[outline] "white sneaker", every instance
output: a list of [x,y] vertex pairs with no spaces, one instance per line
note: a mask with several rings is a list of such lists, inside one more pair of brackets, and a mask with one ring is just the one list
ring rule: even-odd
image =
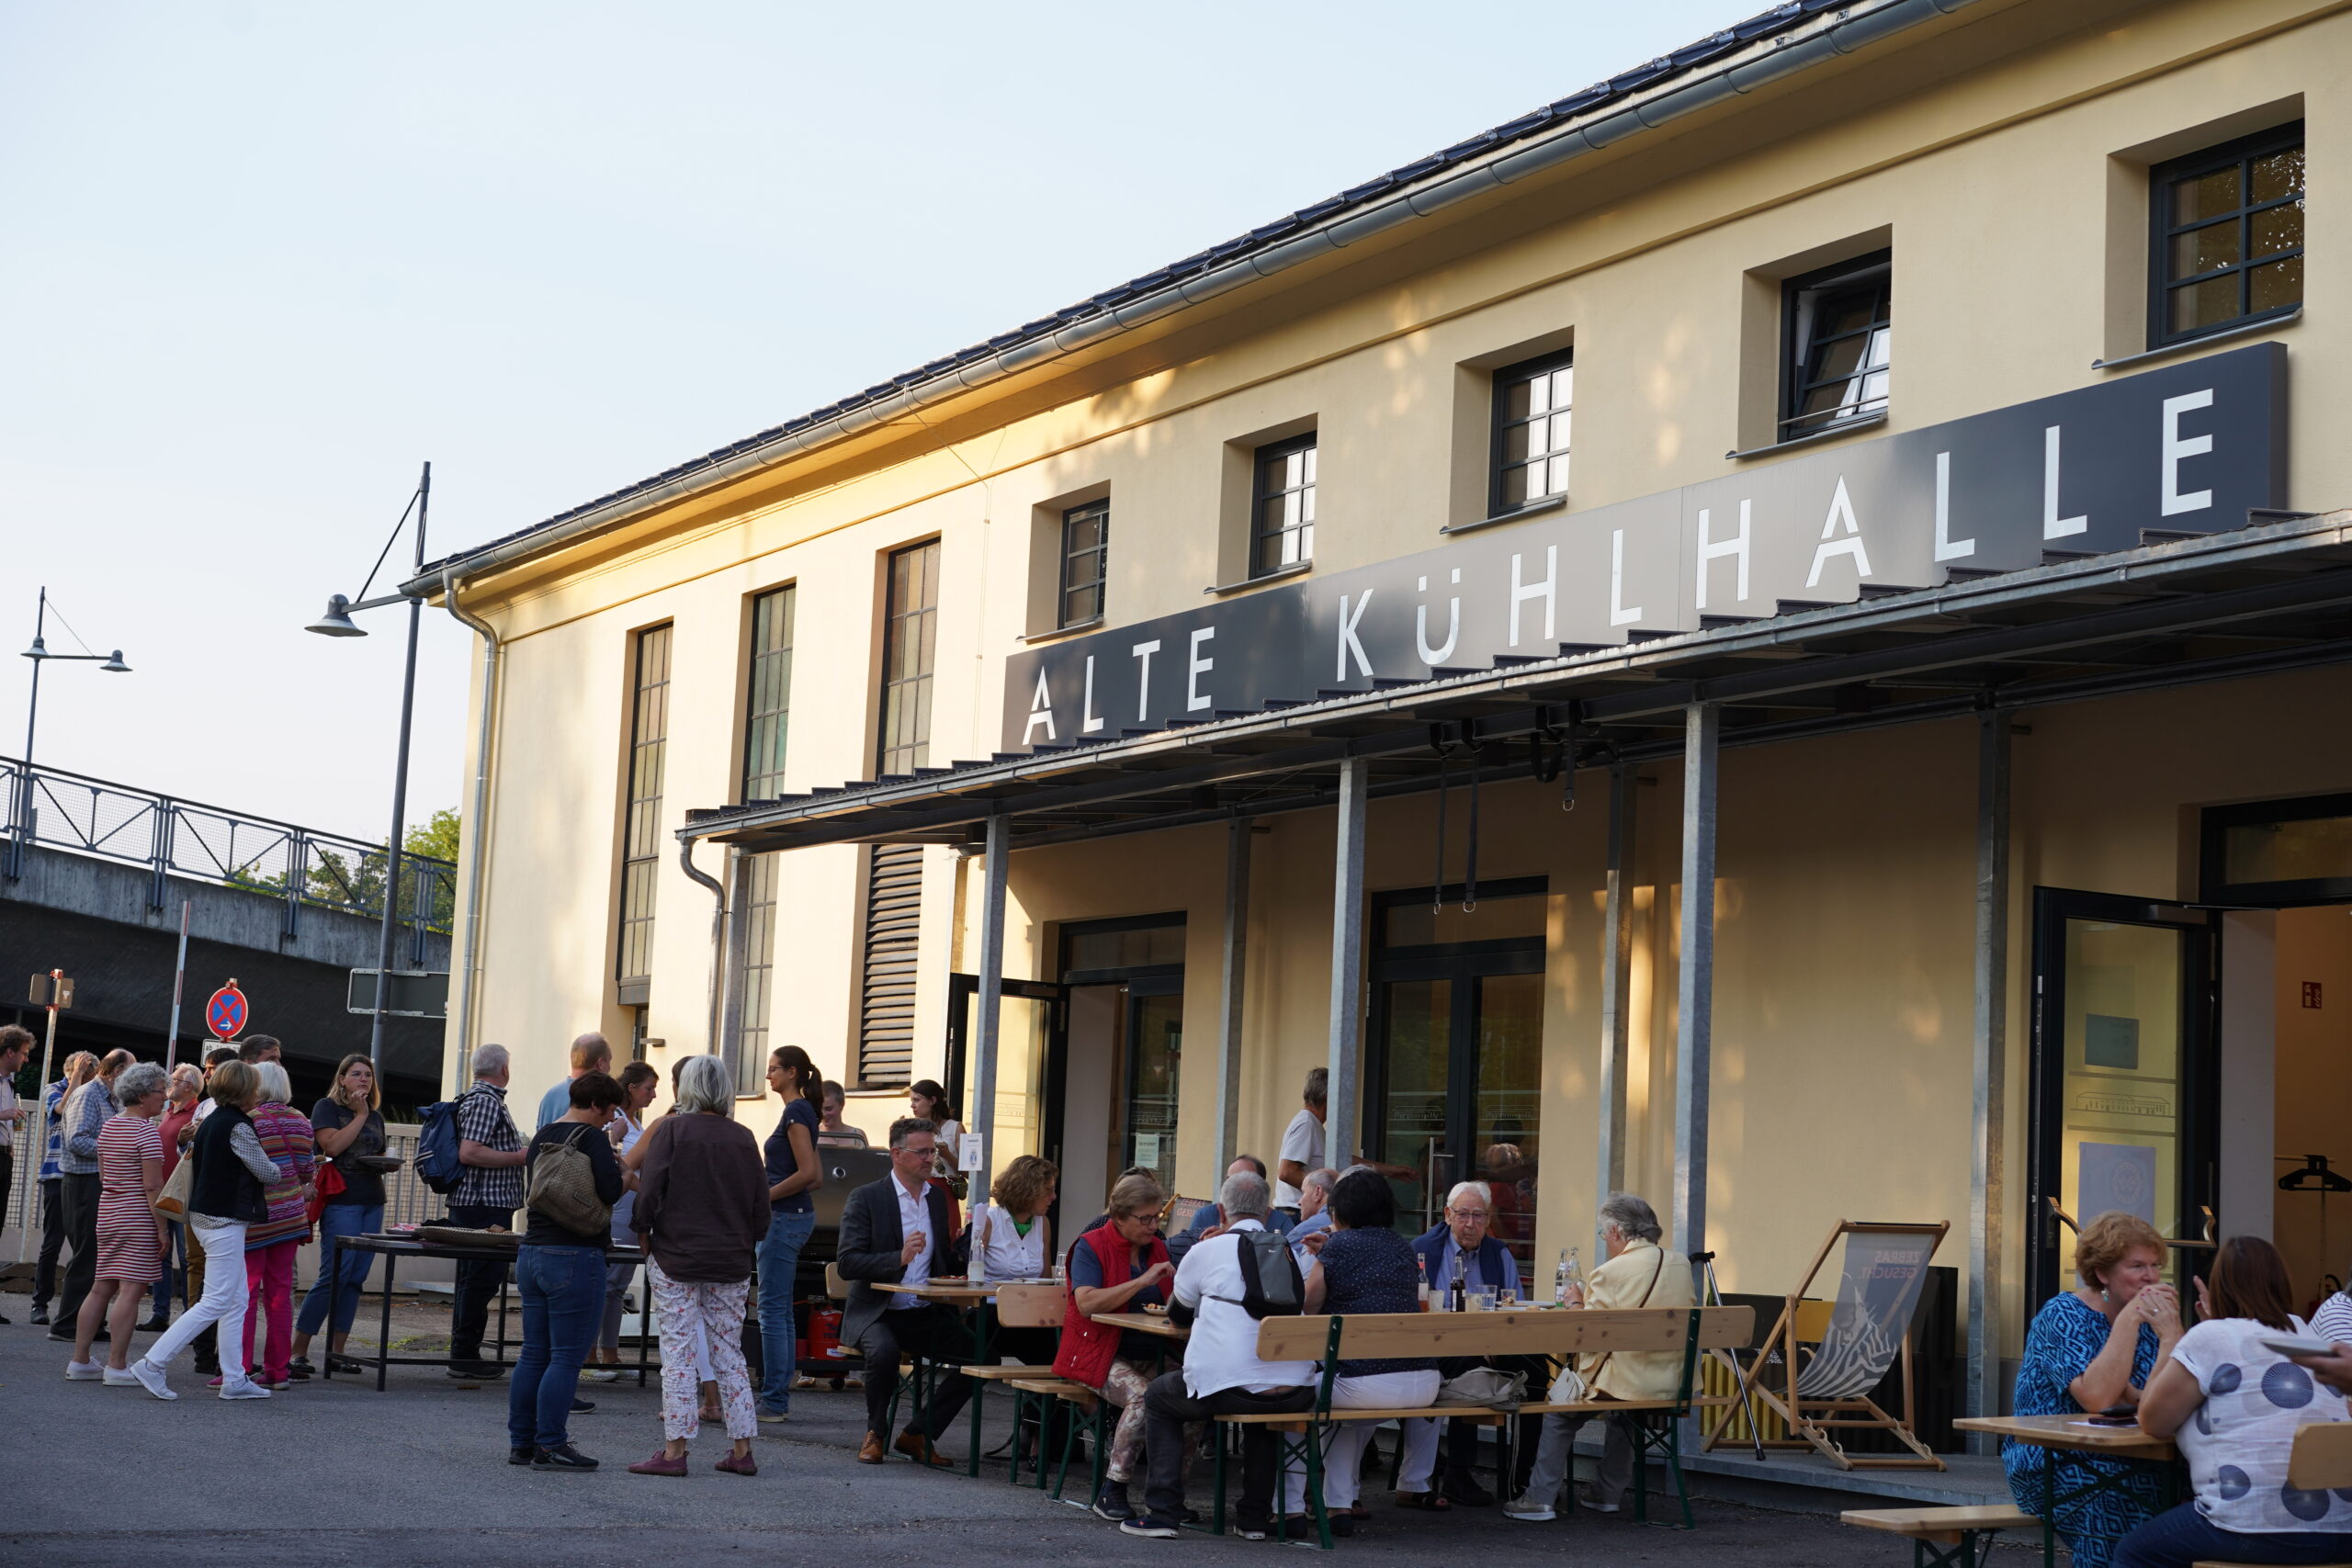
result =
[[271,1397],[271,1392],[248,1377],[232,1382],[225,1382],[218,1396],[223,1400],[241,1399],[264,1399]]
[[140,1386],[140,1380],[128,1369],[121,1370],[107,1367],[102,1369],[104,1386],[112,1387]]
[[66,1381],[101,1381],[102,1370],[100,1364],[94,1361],[84,1362],[69,1359],[65,1373]]
[[602,1383],[612,1383],[620,1381],[624,1373],[616,1367],[599,1367],[586,1370],[582,1374],[582,1380]]
[[175,1400],[179,1396],[167,1385],[165,1370],[142,1358],[132,1362],[129,1370],[139,1383],[156,1399],[168,1401]]
[[1502,1513],[1509,1518],[1531,1522],[1544,1522],[1554,1520],[1558,1517],[1553,1505],[1536,1501],[1531,1493],[1503,1504]]
[[1612,1515],[1621,1511],[1621,1504],[1604,1500],[1589,1483],[1577,1485],[1576,1492],[1576,1505],[1580,1509],[1604,1515]]

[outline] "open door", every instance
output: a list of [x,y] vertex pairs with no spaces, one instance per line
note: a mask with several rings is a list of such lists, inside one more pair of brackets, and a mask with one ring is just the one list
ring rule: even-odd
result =
[[[1057,1045],[1062,1029],[1067,988],[1050,982],[1008,979],[1001,982],[994,1122],[995,1147],[989,1151],[990,1169],[1001,1171],[1008,1161],[1023,1154],[1054,1156],[1045,1109],[1057,1091]],[[950,975],[943,1082],[950,1086],[968,1128],[976,1126],[973,1104],[978,976],[957,972]],[[985,1194],[969,1194],[967,1199],[985,1199]]]

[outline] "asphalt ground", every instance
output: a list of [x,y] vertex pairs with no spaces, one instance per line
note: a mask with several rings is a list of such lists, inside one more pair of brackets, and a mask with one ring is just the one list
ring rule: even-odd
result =
[[[1126,1538],[1080,1508],[1008,1483],[1002,1461],[985,1461],[980,1477],[923,1471],[899,1457],[877,1468],[854,1462],[865,1411],[857,1392],[797,1392],[790,1422],[761,1428],[755,1478],[714,1472],[727,1442],[706,1427],[685,1480],[629,1476],[623,1467],[660,1447],[659,1389],[633,1382],[582,1385],[599,1408],[573,1422],[574,1443],[604,1462],[595,1474],[540,1472],[506,1464],[504,1383],[462,1387],[434,1368],[395,1368],[382,1394],[370,1379],[302,1382],[267,1401],[220,1402],[183,1356],[170,1371],[177,1402],[62,1378],[67,1352],[29,1324],[25,1296],[0,1295],[0,1415],[7,1473],[0,1563],[140,1568],[205,1564],[283,1568],[466,1568],[548,1560],[573,1568],[716,1562],[1028,1568],[1067,1562],[1239,1562],[1312,1549],[1190,1534],[1170,1542]],[[1909,1542],[1840,1527],[1833,1517],[1701,1501],[1695,1533],[1583,1513],[1551,1525],[1511,1522],[1491,1508],[1431,1515],[1397,1511],[1368,1483],[1373,1517],[1335,1555],[1355,1562],[1526,1563],[1723,1565],[1909,1564]],[[401,1310],[394,1337],[423,1349],[436,1314],[429,1304]],[[1010,1402],[1001,1392],[987,1396],[990,1447],[1006,1433]],[[1199,1464],[1193,1501],[1205,1511],[1208,1465]],[[960,1420],[946,1447],[960,1460],[967,1428]]]

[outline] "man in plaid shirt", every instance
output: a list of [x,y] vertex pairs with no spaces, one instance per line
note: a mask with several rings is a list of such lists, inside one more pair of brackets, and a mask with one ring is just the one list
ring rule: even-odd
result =
[[[457,1101],[462,1174],[448,1196],[448,1223],[468,1227],[512,1226],[514,1212],[524,1203],[526,1149],[504,1101],[511,1069],[508,1051],[501,1045],[486,1044],[475,1050],[471,1063],[474,1083]],[[502,1374],[503,1367],[481,1361],[481,1351],[490,1303],[505,1285],[506,1263],[467,1260],[457,1265],[448,1376],[475,1381]]]

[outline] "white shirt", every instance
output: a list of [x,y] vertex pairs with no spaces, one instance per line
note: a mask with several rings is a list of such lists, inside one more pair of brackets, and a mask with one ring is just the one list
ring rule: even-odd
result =
[[[633,1229],[632,1223],[636,1192],[627,1190],[612,1209],[609,1236],[616,1245],[635,1246],[639,1239]],[[613,1116],[625,1129],[622,1142],[616,1148],[616,1157],[625,1156],[643,1138],[643,1127],[624,1111],[616,1109]]]
[[2319,1306],[2313,1315],[2311,1325],[2312,1333],[2316,1337],[2329,1341],[2352,1343],[2352,1298],[2339,1291],[2328,1296]]
[[1255,1218],[1235,1221],[1225,1234],[1198,1243],[1187,1251],[1175,1277],[1173,1300],[1196,1309],[1197,1316],[1185,1349],[1182,1371],[1187,1392],[1198,1399],[1237,1386],[1254,1392],[1311,1384],[1318,1374],[1317,1363],[1311,1360],[1264,1361],[1255,1352],[1260,1325],[1241,1305],[1244,1283],[1238,1258],[1238,1234],[1266,1228]]
[[1296,1161],[1302,1168],[1302,1172],[1311,1171],[1325,1165],[1326,1134],[1323,1122],[1304,1106],[1287,1125],[1278,1153],[1272,1201],[1275,1208],[1296,1209],[1302,1199],[1299,1188],[1279,1179],[1281,1164]]
[[934,1175],[947,1179],[958,1173],[956,1163],[960,1152],[961,1123],[952,1119],[939,1122],[936,1128],[934,1152]]
[[[929,1184],[919,1184],[911,1195],[895,1171],[888,1178],[897,1200],[901,1225],[902,1242],[919,1230],[926,1234],[926,1246],[904,1267],[900,1285],[921,1285],[928,1282],[932,1250],[939,1238],[928,1235],[932,1228],[928,1202]],[[901,1310],[923,1305],[922,1298],[901,1292],[893,1294],[886,1310]]]
[[1046,1257],[1046,1227],[1042,1214],[1032,1219],[1025,1237],[1016,1230],[1013,1217],[1001,1206],[991,1203],[986,1207],[980,1221],[985,1238],[980,1252],[988,1279],[993,1280],[1042,1279],[1049,1272]]
[[[2280,1333],[2249,1318],[2220,1318],[2202,1321],[2180,1337],[2172,1359],[2192,1375],[2207,1397],[2174,1439],[2189,1464],[2197,1510],[2213,1527],[2236,1533],[2352,1532],[2352,1502],[2325,1491],[2289,1491],[2285,1485],[2294,1435],[2305,1424],[2352,1419],[2344,1397],[2317,1383],[2309,1371],[2262,1346],[2262,1339]],[[2300,1319],[2293,1319],[2294,1333],[2307,1332]]]

